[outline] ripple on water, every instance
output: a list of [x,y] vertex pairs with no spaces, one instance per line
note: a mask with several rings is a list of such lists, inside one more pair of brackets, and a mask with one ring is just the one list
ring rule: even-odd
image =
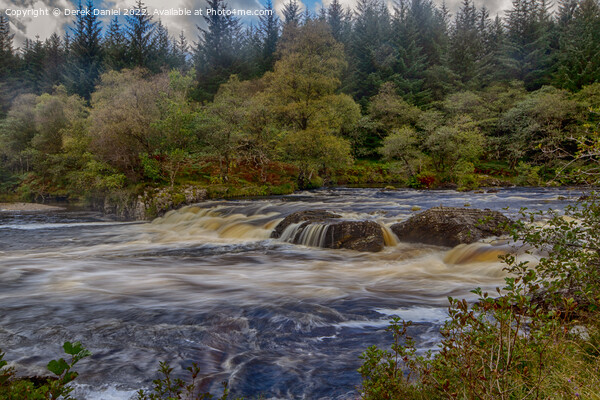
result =
[[9,360],[29,372],[43,367],[47,360],[61,356],[60,344],[66,340],[81,340],[95,355],[81,363],[77,392],[83,398],[123,399],[141,386],[150,386],[159,360],[170,361],[179,377],[192,362],[200,362],[202,372],[201,388],[219,393],[221,380],[229,379],[235,395],[262,396],[269,398],[355,398],[360,353],[370,345],[390,346],[385,328],[392,316],[416,321],[409,329],[420,349],[434,349],[439,339],[439,325],[446,317],[447,296],[469,296],[473,287],[492,289],[502,283],[505,275],[496,256],[512,249],[505,243],[479,243],[452,249],[396,242],[393,236],[387,237],[385,250],[376,254],[298,246],[269,238],[271,231],[283,217],[297,211],[320,208],[340,213],[346,219],[370,219],[386,227],[413,214],[412,207],[461,206],[468,202],[475,208],[489,208],[515,215],[519,207],[562,209],[577,194],[559,189],[503,189],[493,195],[439,191],[343,189],[301,192],[295,195],[248,201],[213,201],[174,211],[150,223],[114,223],[95,213],[63,211],[32,215],[0,214],[0,300],[4,306],[0,319],[0,339]]

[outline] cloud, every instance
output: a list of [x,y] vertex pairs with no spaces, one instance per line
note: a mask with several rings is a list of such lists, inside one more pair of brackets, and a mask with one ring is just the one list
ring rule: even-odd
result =
[[[15,35],[15,41],[18,46],[27,38],[33,39],[38,35],[43,40],[55,32],[61,35],[72,25],[73,17],[61,15],[57,17],[51,15],[35,17],[30,16],[18,17],[10,17],[11,27]],[[205,22],[202,16],[165,15],[160,18],[163,24],[168,28],[171,35],[177,37],[182,30],[190,42],[198,41],[198,31],[197,26],[205,27]],[[56,7],[60,9],[68,8],[72,9],[78,0],[0,0],[0,13],[10,8],[15,9],[29,9],[46,8],[51,10]],[[203,10],[207,8],[206,0],[145,0],[146,5],[152,14],[155,10],[178,9]],[[504,11],[511,7],[511,0],[474,0],[478,8],[485,6],[489,11],[492,18],[496,15],[504,15]],[[94,0],[95,6],[99,9],[121,9],[130,8],[135,4],[135,0]],[[227,0],[228,9],[262,9],[267,0]],[[297,0],[303,10],[307,7],[315,12],[319,10],[322,3],[326,8],[333,0]],[[447,6],[454,16],[463,0],[446,0]],[[274,7],[280,16],[284,5],[288,0],[273,0]],[[354,8],[358,0],[339,0],[344,7]],[[245,17],[241,20],[246,23],[256,23],[257,17]],[[101,17],[102,22],[107,25],[111,17]],[[443,0],[433,0],[437,5],[441,5]],[[157,15],[153,20],[158,21],[159,17]],[[123,17],[120,18],[123,23]]]
[[[511,0],[475,0],[475,3],[478,8],[484,6],[490,11],[490,15],[494,16],[497,14],[503,15],[504,11],[510,7],[512,2]],[[464,0],[446,0],[446,4],[451,13],[455,14]],[[357,0],[338,0],[345,7],[355,8]],[[433,0],[436,5],[441,6],[444,0]],[[333,0],[323,0],[323,4],[327,7]],[[389,2],[393,5],[393,1]]]
[[[283,12],[284,6],[290,1],[288,0],[272,0],[273,2],[273,7],[276,11],[280,18],[283,18]],[[301,12],[305,12],[306,6],[303,1],[297,0],[297,2],[300,8]]]
[[[26,38],[34,39],[37,35],[43,40],[55,32],[62,35],[72,26],[74,16],[66,16],[62,13],[57,17],[51,14],[55,7],[61,10],[77,8],[74,4],[77,0],[0,0],[0,13],[9,10],[24,10],[47,9],[50,15],[36,16],[10,16],[11,29],[15,35],[15,45],[21,45]],[[208,6],[206,0],[172,0],[168,2],[164,0],[145,0],[144,2],[155,21],[161,20],[172,36],[178,36],[182,30],[190,42],[196,41],[198,34],[197,26],[206,26],[203,16],[167,15],[153,15],[156,10],[186,9],[191,10],[206,10]],[[99,1],[94,1],[95,8],[103,10],[129,9],[134,6],[136,0],[109,0]],[[227,0],[228,9],[251,10],[263,9],[264,5],[258,0]],[[111,16],[103,16],[99,18],[105,26],[110,22]],[[249,23],[257,21],[257,17],[243,17],[242,20]],[[276,5],[283,6],[283,1],[275,0]],[[124,23],[124,17],[120,15],[119,19]]]
[[[72,3],[66,0],[0,0],[0,12],[5,13],[10,11],[14,14],[9,16],[10,26],[12,31],[15,35],[15,41],[16,45],[20,46],[26,38],[34,39],[37,35],[42,40],[48,37],[55,32],[63,35],[65,25],[70,22],[72,18],[61,15],[58,17],[51,15],[54,8],[64,9],[73,7]],[[24,16],[14,15],[15,12],[25,10],[38,11],[36,15],[32,13]],[[44,15],[47,9],[49,15]],[[45,11],[42,13],[38,12],[41,10]]]
[[[475,0],[475,5],[479,8],[485,6],[488,10],[492,18],[498,15],[502,16],[506,10],[511,7],[512,1],[510,0]],[[446,4],[449,9],[454,15],[460,7],[462,0],[446,0]],[[434,0],[438,5],[442,5],[442,0]]]

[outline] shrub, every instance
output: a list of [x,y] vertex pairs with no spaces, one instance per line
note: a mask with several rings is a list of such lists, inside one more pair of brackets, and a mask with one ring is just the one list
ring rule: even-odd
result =
[[73,389],[69,385],[79,374],[72,370],[76,363],[82,359],[91,355],[89,351],[82,346],[80,342],[71,343],[66,341],[63,346],[65,353],[71,356],[70,362],[66,361],[62,358],[50,361],[47,366],[48,370],[57,376],[53,378],[27,379],[19,379],[15,377],[17,371],[12,367],[7,367],[7,362],[3,360],[5,354],[0,351],[0,398],[11,400],[29,399],[33,400],[52,399],[58,399],[59,397],[65,400],[72,399],[70,395]]
[[519,162],[516,168],[518,175],[516,181],[518,185],[525,186],[536,186],[541,183],[541,179],[539,175],[540,166],[531,166],[530,164],[523,162]]
[[[598,330],[600,319],[596,316],[600,299],[600,261],[599,242],[600,205],[593,195],[587,203],[567,208],[564,217],[552,211],[545,215],[522,213],[530,224],[518,223],[512,238],[535,250],[540,258],[535,264],[519,260],[516,256],[508,255],[502,258],[510,275],[503,290],[497,289],[497,297],[493,297],[479,289],[473,290],[479,299],[471,305],[464,300],[450,298],[449,319],[441,330],[443,338],[437,354],[417,355],[414,343],[406,334],[408,323],[400,327],[399,319],[393,319],[389,329],[395,338],[390,351],[371,347],[362,356],[364,362],[359,371],[364,379],[360,395],[365,399],[436,399],[440,398],[485,399],[597,398],[600,362]],[[542,216],[547,219],[544,225],[532,223]]]
[[[196,381],[200,373],[200,369],[196,363],[186,369],[190,374],[190,381],[186,382],[179,378],[172,377],[173,368],[164,362],[159,362],[159,373],[160,377],[154,380],[152,390],[148,392],[141,389],[137,392],[137,400],[158,400],[162,399],[177,400],[197,400],[214,399],[213,395],[209,393],[199,393]],[[225,380],[223,384],[224,391],[222,395],[218,400],[225,400],[229,399],[229,393],[228,384]]]

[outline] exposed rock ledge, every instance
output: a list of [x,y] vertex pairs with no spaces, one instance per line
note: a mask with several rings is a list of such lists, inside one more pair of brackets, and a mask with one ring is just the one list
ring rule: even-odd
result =
[[505,216],[499,212],[489,210],[469,209],[445,207],[436,207],[416,215],[403,222],[395,224],[390,227],[400,241],[421,243],[453,247],[460,244],[467,244],[475,242],[487,237],[498,236],[507,233],[506,229],[511,221]]
[[193,186],[183,186],[185,187],[147,189],[140,195],[136,196],[128,192],[114,192],[107,196],[96,198],[91,201],[91,207],[108,215],[112,215],[121,220],[149,220],[163,215],[170,210],[178,208],[203,201],[207,198],[207,194],[206,190]]
[[324,248],[341,249],[346,249],[369,252],[377,252],[382,250],[385,245],[383,231],[380,225],[371,221],[337,221],[342,216],[323,210],[309,210],[294,213],[288,216],[277,225],[271,235],[272,238],[280,238],[286,229],[293,224],[297,224],[290,236],[287,240],[296,244],[306,244],[311,239],[307,233],[310,225],[317,223],[323,223],[323,229],[317,230],[314,234],[318,236],[319,246]]
[[64,210],[63,207],[44,205],[45,204],[29,203],[0,203],[0,212],[32,212],[55,211]]

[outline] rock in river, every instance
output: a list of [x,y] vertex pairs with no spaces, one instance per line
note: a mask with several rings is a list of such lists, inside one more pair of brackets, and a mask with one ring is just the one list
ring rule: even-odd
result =
[[311,223],[318,222],[322,222],[330,219],[341,218],[341,216],[330,212],[325,210],[307,210],[293,213],[289,215],[280,222],[275,228],[271,234],[271,238],[279,238],[287,227],[293,224],[297,224],[301,222],[306,222]]
[[392,225],[391,229],[396,235],[400,241],[421,243],[445,246],[455,246],[462,243],[466,244],[475,242],[487,237],[500,235],[506,233],[506,228],[510,222],[508,218],[499,212],[489,210],[469,209],[446,207],[435,207],[414,216],[403,222]]
[[347,249],[359,251],[376,252],[381,251],[385,245],[383,230],[380,225],[372,221],[337,221],[342,216],[323,210],[309,210],[294,213],[288,216],[277,225],[271,235],[272,238],[279,238],[292,243],[336,249]]

